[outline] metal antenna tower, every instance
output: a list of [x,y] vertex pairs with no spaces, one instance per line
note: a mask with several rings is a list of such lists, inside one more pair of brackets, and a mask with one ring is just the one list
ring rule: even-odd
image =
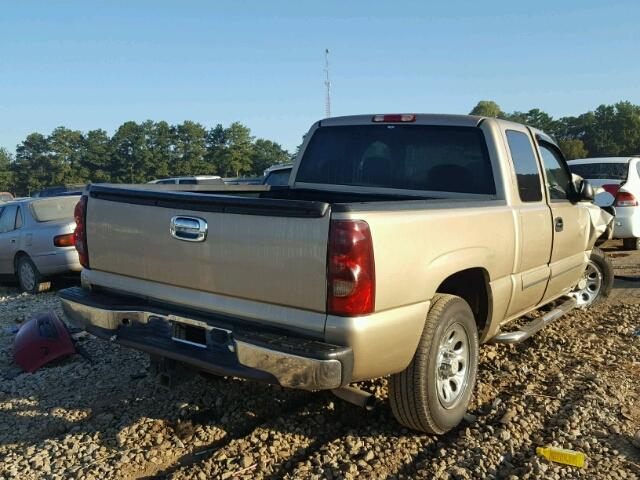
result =
[[331,117],[331,102],[330,89],[331,85],[329,73],[329,58],[328,60],[329,53],[329,49],[325,49],[325,66],[324,70],[325,74],[325,81],[324,83],[326,88],[325,101],[325,117]]

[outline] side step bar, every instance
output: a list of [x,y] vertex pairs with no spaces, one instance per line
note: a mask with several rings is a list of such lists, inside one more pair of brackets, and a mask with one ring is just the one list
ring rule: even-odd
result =
[[564,302],[543,316],[535,319],[525,325],[519,330],[500,333],[491,340],[493,343],[514,344],[521,343],[577,306],[577,300],[573,297],[567,297]]

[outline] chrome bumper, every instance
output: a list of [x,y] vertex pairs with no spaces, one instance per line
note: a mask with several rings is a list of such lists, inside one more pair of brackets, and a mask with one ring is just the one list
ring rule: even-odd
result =
[[[168,312],[163,309],[129,308],[121,302],[113,306],[105,305],[111,297],[107,295],[96,295],[76,287],[59,291],[64,311],[71,323],[98,336],[120,342],[126,345],[158,355],[171,357],[217,373],[218,358],[224,366],[224,373],[240,377],[255,378],[247,374],[246,369],[268,373],[280,386],[309,390],[333,389],[349,383],[352,365],[352,352],[350,348],[327,344],[320,342],[246,329],[238,330],[228,324],[222,326],[211,319],[190,317]],[[175,323],[204,329],[208,345],[184,345],[190,342],[178,342],[165,332]],[[233,356],[243,368],[236,371],[229,367],[229,355]],[[154,336],[156,341],[149,345]]]

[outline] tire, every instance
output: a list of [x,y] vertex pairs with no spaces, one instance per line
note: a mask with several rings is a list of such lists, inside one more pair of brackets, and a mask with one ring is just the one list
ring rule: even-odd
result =
[[576,299],[580,308],[588,308],[604,301],[610,294],[614,280],[614,271],[611,262],[601,249],[594,247],[584,274],[581,280],[587,282],[583,289],[579,286],[575,288],[572,294]]
[[18,258],[16,265],[16,273],[21,290],[28,293],[35,294],[47,291],[51,288],[51,282],[44,279],[31,259],[28,256],[24,255]]
[[[405,370],[391,376],[389,383],[389,395],[392,412],[399,423],[411,429],[434,434],[443,434],[458,425],[466,411],[474,389],[478,365],[478,334],[475,319],[467,302],[459,297],[447,294],[436,294],[433,299],[417,349],[411,362]],[[455,361],[445,366],[440,349],[446,338],[454,331],[453,344],[449,344],[456,352],[457,339],[466,336],[467,355],[463,355],[464,360],[459,363]],[[454,401],[447,403],[443,390],[438,388],[452,382],[441,376],[450,374],[456,369],[466,368],[461,388],[451,389]]]
[[623,248],[626,250],[639,250],[640,248],[640,238],[634,238],[636,237],[632,238],[627,238],[623,239]]

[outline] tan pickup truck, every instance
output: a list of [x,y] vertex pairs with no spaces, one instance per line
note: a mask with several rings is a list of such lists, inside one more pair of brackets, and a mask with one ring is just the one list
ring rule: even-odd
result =
[[[525,126],[491,118],[469,116],[407,114],[350,116],[319,121],[310,129],[286,187],[251,187],[211,186],[186,192],[139,186],[91,185],[76,208],[76,243],[83,266],[82,287],[60,291],[67,317],[93,334],[147,352],[165,366],[176,362],[215,374],[240,377],[308,390],[329,390],[354,403],[370,405],[370,398],[349,383],[388,375],[391,409],[399,422],[413,429],[441,434],[458,424],[468,406],[476,378],[479,342],[519,343],[574,306],[587,306],[607,295],[612,285],[611,266],[593,243],[604,229],[606,215],[591,203],[593,191],[587,182],[572,178],[562,154],[549,136]],[[515,331],[508,325],[511,321],[548,304],[547,310]]]

